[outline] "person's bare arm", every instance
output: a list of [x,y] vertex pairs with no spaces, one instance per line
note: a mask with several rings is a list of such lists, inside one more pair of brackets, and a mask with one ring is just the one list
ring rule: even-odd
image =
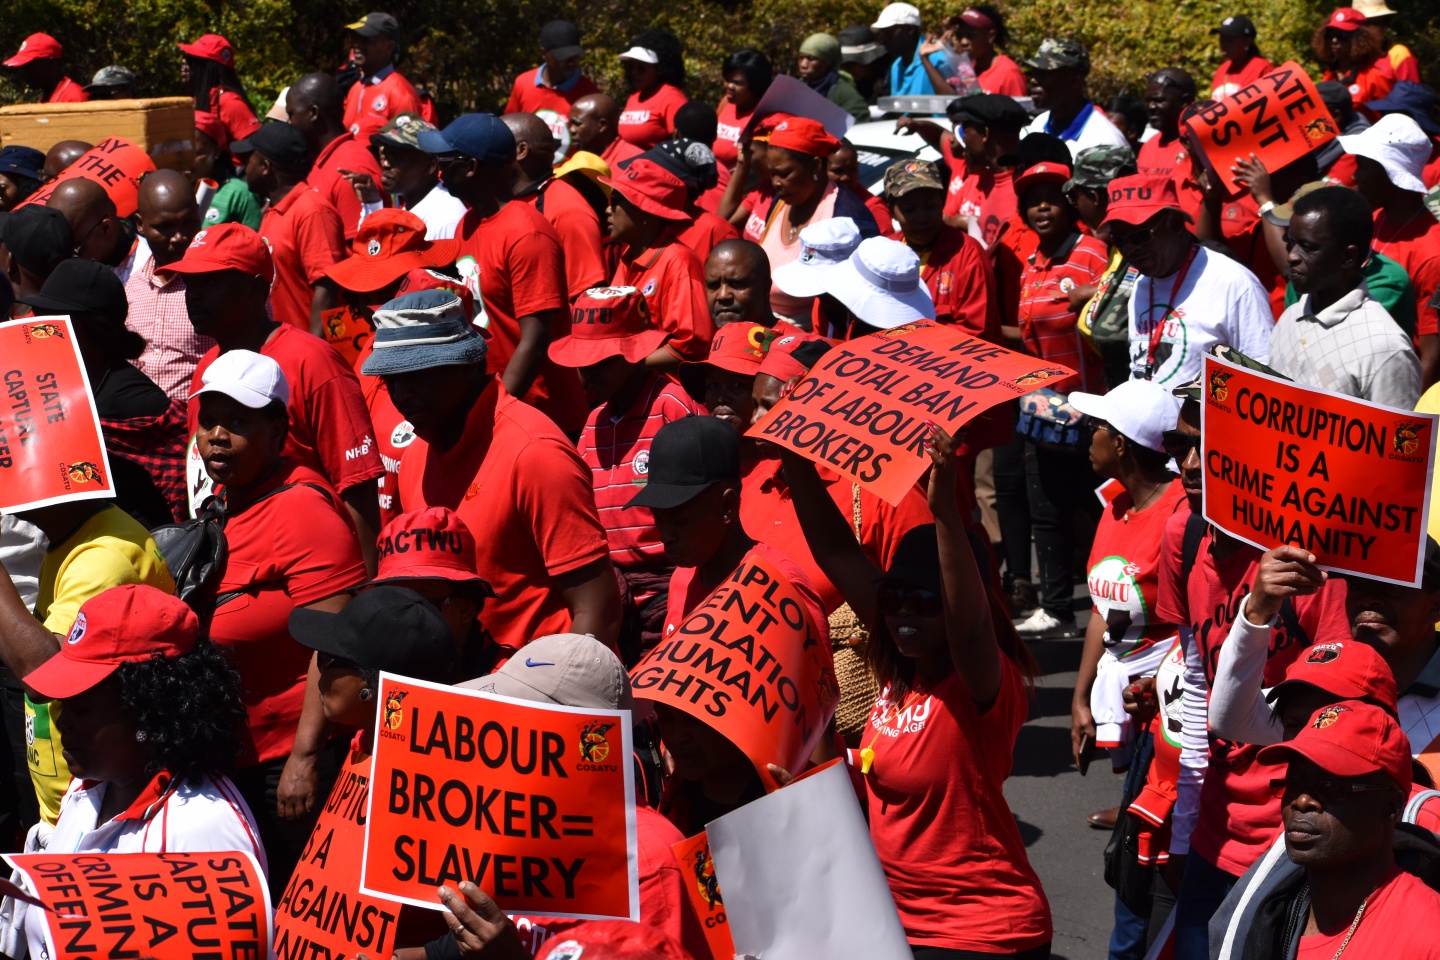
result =
[[610,559],[606,556],[579,569],[555,578],[572,618],[571,632],[591,635],[611,649],[616,648],[621,617],[619,591]]
[[785,448],[780,448],[785,478],[791,489],[792,500],[803,534],[820,569],[846,600],[862,623],[875,624],[878,616],[876,585],[883,573],[866,555],[855,535],[850,520],[841,513],[825,488],[812,462]]
[[[319,671],[316,659],[312,654],[305,687],[303,704],[290,756],[285,762],[277,789],[277,809],[281,818],[291,820],[300,819],[322,802],[316,770],[319,754],[326,741],[328,730],[318,687]],[[342,593],[309,604],[304,608],[324,612],[338,612],[349,602],[350,594]]]
[[335,306],[338,301],[338,288],[329,278],[323,278],[314,283],[310,317],[310,332],[323,339],[325,335],[322,314]]
[[1418,347],[1422,376],[1421,392],[1426,390],[1440,379],[1440,335],[1432,334],[1426,334],[1418,336]]
[[1213,176],[1206,170],[1200,170],[1197,181],[1202,193],[1202,202],[1194,233],[1199,240],[1224,241],[1221,225],[1224,194]]
[[38,621],[23,601],[4,567],[0,565],[0,627],[0,660],[18,678],[22,679],[57,653],[59,649],[60,638]]
[[729,181],[717,207],[717,215],[739,229],[743,228],[750,212],[740,205],[746,193],[750,170],[750,140],[744,140],[737,145],[737,160]]
[[896,120],[895,132],[901,134],[911,133],[917,134],[931,147],[943,153],[943,144],[948,141],[954,141],[951,132],[933,121],[919,118],[905,116]]
[[943,45],[938,41],[923,41],[917,49],[917,54],[920,58],[935,94],[944,96],[953,95],[956,91],[949,83],[930,58],[932,54],[943,49]]
[[1072,753],[1078,768],[1082,736],[1088,735],[1093,739],[1096,734],[1096,727],[1090,705],[1091,690],[1097,675],[1099,661],[1104,649],[1103,641],[1106,630],[1105,620],[1092,610],[1087,627],[1077,679],[1072,699],[1071,722]]
[[[1283,199],[1275,196],[1268,171],[1262,161],[1253,152],[1248,160],[1238,160],[1231,168],[1238,182],[1248,187],[1257,206],[1279,202]],[[1261,225],[1264,241],[1271,259],[1282,277],[1289,278],[1288,256],[1284,240],[1284,229],[1261,217]]]
[[644,366],[652,370],[662,372],[677,371],[683,359],[665,345],[658,348],[644,360]]
[[553,320],[559,311],[544,311],[540,313],[519,318],[520,338],[515,350],[502,375],[502,381],[507,391],[516,398],[523,398],[534,383],[547,352]]
[[378,479],[370,479],[348,488],[339,495],[355,527],[363,560],[368,575],[373,578],[376,572],[376,545],[378,533],[381,527],[378,497]]

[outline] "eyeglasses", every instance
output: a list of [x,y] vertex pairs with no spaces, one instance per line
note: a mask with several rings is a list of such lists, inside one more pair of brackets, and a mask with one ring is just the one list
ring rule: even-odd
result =
[[102,217],[93,224],[76,243],[74,247],[75,256],[79,256],[82,249],[96,230],[109,218]]
[[1189,434],[1178,431],[1165,431],[1162,435],[1162,447],[1165,453],[1171,457],[1178,463],[1182,463],[1192,450],[1198,450],[1201,445],[1201,436],[1197,434]]
[[1119,249],[1131,249],[1145,245],[1153,239],[1155,234],[1155,228],[1148,227],[1122,235],[1118,235],[1111,231],[1110,236],[1110,242]]
[[347,658],[324,652],[317,652],[316,656],[318,668],[323,670],[332,668],[345,669],[359,669],[358,664]]
[[1088,416],[1084,418],[1083,424],[1086,429],[1093,434],[1103,429],[1113,433],[1114,431],[1110,424],[1106,420]]
[[1288,794],[1297,796],[1303,793],[1322,803],[1338,803],[1351,796],[1364,793],[1383,792],[1393,789],[1390,785],[1359,782],[1348,780],[1329,780],[1290,784],[1286,779],[1273,779],[1269,785],[1273,796],[1281,798]]
[[892,584],[880,587],[877,604],[881,615],[897,615],[906,610],[919,617],[932,617],[940,615],[943,611],[941,596],[936,592],[922,588],[897,584]]

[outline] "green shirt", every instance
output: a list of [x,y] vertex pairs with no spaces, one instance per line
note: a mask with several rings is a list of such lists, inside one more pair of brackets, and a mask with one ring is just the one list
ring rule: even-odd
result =
[[261,203],[250,190],[242,178],[232,177],[219,187],[212,199],[210,206],[205,215],[205,226],[211,226],[231,222],[240,223],[258,231],[261,225],[262,217]]
[[846,73],[841,72],[838,80],[831,88],[827,95],[829,100],[844,109],[854,117],[857,122],[868,122],[871,118],[869,108],[864,98]]
[[[1363,271],[1363,277],[1368,287],[1370,296],[1384,308],[1407,335],[1414,337],[1417,314],[1417,307],[1415,293],[1406,270],[1394,260],[1378,253],[1373,255]],[[1287,307],[1298,301],[1298,295],[1292,284],[1287,284],[1285,302]]]

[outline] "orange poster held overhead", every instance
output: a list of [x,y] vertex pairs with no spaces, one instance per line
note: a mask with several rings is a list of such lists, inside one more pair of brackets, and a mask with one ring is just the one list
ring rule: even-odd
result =
[[11,513],[57,503],[114,496],[113,481],[90,386],[84,370],[69,317],[42,317],[0,323],[0,375],[4,389],[0,402],[0,512]]
[[735,953],[719,885],[715,873],[707,834],[703,832],[671,846],[679,865],[688,897],[703,925],[705,935],[713,957],[717,959],[734,957]]
[[326,340],[340,353],[348,365],[355,367],[358,359],[373,336],[373,326],[351,306],[346,305],[322,312],[321,317]]
[[513,700],[382,673],[378,696],[384,710],[376,741],[360,885],[362,893],[438,910],[437,887],[469,880],[487,892],[504,911],[535,916],[639,919],[638,869],[630,712],[562,707]]
[[1400,410],[1302,386],[1206,356],[1204,369],[1205,401],[1202,407],[1203,503],[1205,519],[1227,533],[1265,550],[1287,543],[1311,552],[1321,568],[1419,587],[1423,566],[1438,416]]
[[897,504],[931,464],[923,446],[928,436],[927,419],[952,433],[988,409],[1041,387],[1057,388],[1076,371],[1000,347],[948,325],[922,320],[846,342],[825,355],[747,435],[781,445],[844,475],[893,505]]
[[630,672],[634,695],[684,711],[723,734],[752,761],[768,791],[778,787],[767,769],[773,763],[788,771],[800,771],[821,739],[839,701],[829,639],[818,631],[807,614],[801,595],[775,567],[752,552],[703,603]]
[[138,207],[138,189],[140,181],[146,174],[156,170],[156,165],[143,149],[126,139],[119,137],[110,137],[103,140],[65,168],[55,180],[43,186],[18,206],[35,203],[44,205],[59,184],[71,179],[82,178],[91,180],[103,187],[116,207],[117,216],[127,218],[135,214]]
[[370,790],[370,760],[358,761],[352,757],[347,760],[321,812],[304,851],[275,910],[275,951],[278,958],[305,957],[350,957],[362,952],[381,959],[392,955],[401,905],[392,901],[359,893],[359,882],[364,845],[365,814]]
[[1209,107],[1200,110],[1186,122],[1200,146],[1206,166],[1232,195],[1247,190],[1235,181],[1230,166],[1254,153],[1271,173],[1332,140],[1339,133],[1311,78],[1298,63],[1291,61],[1274,68],[1269,74]]
[[31,908],[26,922],[33,922],[37,914],[44,917],[48,955],[55,960],[87,958],[140,957],[156,960],[191,960],[198,957],[222,957],[228,960],[262,960],[271,954],[272,932],[268,885],[257,861],[246,851],[174,853],[44,853],[5,855],[5,859],[20,872],[26,888],[50,909]]

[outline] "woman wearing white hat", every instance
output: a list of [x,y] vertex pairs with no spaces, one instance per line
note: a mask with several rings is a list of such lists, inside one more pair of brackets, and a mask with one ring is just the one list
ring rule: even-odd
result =
[[847,328],[841,333],[847,340],[921,319],[934,319],[934,304],[928,289],[921,280],[921,266],[919,256],[903,242],[881,237],[873,237],[861,242],[848,259],[825,274],[824,291],[843,304],[848,312]]

